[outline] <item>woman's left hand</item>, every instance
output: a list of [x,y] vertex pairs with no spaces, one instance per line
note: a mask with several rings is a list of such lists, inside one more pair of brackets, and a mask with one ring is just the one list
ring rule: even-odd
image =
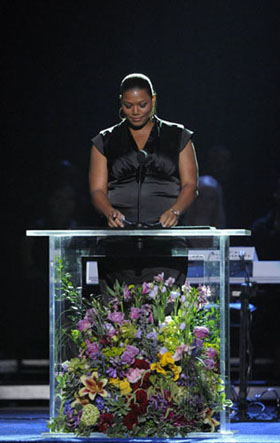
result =
[[164,228],[169,228],[177,225],[178,224],[179,216],[180,215],[179,211],[174,208],[170,208],[170,209],[166,211],[162,214],[160,218],[160,222]]

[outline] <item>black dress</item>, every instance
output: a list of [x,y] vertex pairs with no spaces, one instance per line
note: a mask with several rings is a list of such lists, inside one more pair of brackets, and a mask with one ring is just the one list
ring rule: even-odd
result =
[[[180,191],[179,162],[179,155],[193,135],[191,131],[178,124],[164,121],[155,116],[155,123],[144,149],[146,153],[144,165],[139,162],[139,150],[128,127],[126,120],[117,125],[100,132],[97,136],[92,139],[93,143],[102,154],[106,156],[108,171],[108,197],[113,207],[123,213],[128,227],[140,223],[147,227],[154,226],[160,228],[159,222],[160,216],[174,204]],[[99,253],[107,255],[102,264],[100,272],[110,286],[115,279],[129,283],[139,283],[152,280],[153,276],[164,271],[166,277],[173,276],[179,284],[184,282],[187,270],[186,259],[181,257],[169,259],[171,250],[179,246],[180,242],[172,240],[167,241],[155,236],[142,239],[130,238],[119,238],[113,241],[108,240],[100,242]],[[138,203],[139,189],[140,191],[140,212]]]

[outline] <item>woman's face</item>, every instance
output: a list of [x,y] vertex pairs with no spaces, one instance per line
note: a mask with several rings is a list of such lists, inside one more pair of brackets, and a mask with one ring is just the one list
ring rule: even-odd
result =
[[123,95],[121,102],[123,111],[125,115],[129,121],[133,126],[142,126],[151,118],[153,106],[154,106],[156,97],[154,96],[151,98],[146,89],[135,88],[126,91]]

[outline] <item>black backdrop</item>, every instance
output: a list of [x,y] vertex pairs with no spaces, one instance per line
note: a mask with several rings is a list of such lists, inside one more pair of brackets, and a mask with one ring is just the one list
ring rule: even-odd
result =
[[[228,208],[227,226],[249,228],[254,220],[267,212],[272,204],[272,192],[279,170],[279,2],[254,0],[195,0],[107,1],[69,0],[45,1],[1,1],[2,65],[2,115],[3,175],[7,181],[2,216],[6,230],[4,260],[6,265],[4,279],[8,286],[2,311],[4,323],[8,321],[11,312],[21,313],[27,295],[22,289],[19,269],[21,265],[19,254],[21,241],[25,231],[44,212],[48,191],[53,179],[53,167],[60,159],[68,159],[79,172],[83,196],[87,207],[84,225],[95,223],[90,208],[87,184],[88,162],[91,139],[99,130],[118,122],[118,91],[120,80],[129,72],[143,72],[151,77],[158,95],[158,115],[164,119],[180,122],[195,131],[195,142],[201,173],[207,173],[207,153],[214,145],[225,145],[231,154],[232,172],[229,188],[226,195]],[[18,334],[16,325],[14,331],[9,328],[4,340],[4,349],[11,336],[17,341]],[[26,317],[27,328],[32,320]]]

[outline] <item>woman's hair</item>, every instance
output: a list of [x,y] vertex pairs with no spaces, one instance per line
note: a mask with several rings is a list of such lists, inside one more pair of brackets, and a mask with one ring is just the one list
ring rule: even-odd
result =
[[139,88],[140,89],[145,89],[150,96],[151,97],[155,96],[155,92],[151,81],[146,75],[138,73],[134,73],[126,76],[122,81],[120,87],[120,98],[122,98],[122,95],[127,91],[131,89]]

